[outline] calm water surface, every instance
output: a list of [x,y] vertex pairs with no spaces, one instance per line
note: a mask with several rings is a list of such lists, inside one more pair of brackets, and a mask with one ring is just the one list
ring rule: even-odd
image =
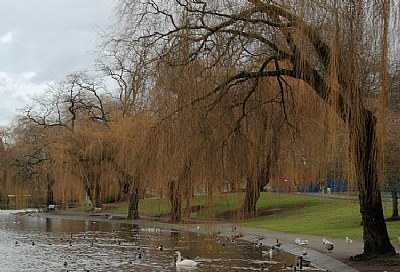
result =
[[[35,216],[20,216],[11,214],[11,211],[0,211],[0,271],[125,271],[260,271],[267,268],[271,271],[282,271],[283,262],[292,263],[294,257],[282,252],[277,252],[271,259],[261,251],[268,248],[259,248],[250,243],[241,241],[218,243],[216,237],[208,237],[194,233],[162,229],[155,227],[141,227],[137,225],[112,222],[98,222],[90,220],[80,220],[52,219]],[[175,268],[173,256],[175,250],[181,251],[183,256],[188,256],[200,263],[197,268]],[[162,244],[163,250],[158,249]]]

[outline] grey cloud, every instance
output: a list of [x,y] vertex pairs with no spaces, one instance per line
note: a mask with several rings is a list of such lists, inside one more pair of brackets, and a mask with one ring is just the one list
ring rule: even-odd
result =
[[39,76],[35,80],[50,80],[62,78],[66,72],[87,67],[94,57],[90,54],[95,48],[98,28],[105,28],[109,25],[114,1],[106,0],[68,0],[12,1],[0,0],[0,16],[1,20],[0,35],[4,35],[8,32],[13,33],[13,40],[10,44],[0,45],[0,71],[6,71],[17,73],[23,70],[28,71],[35,70]]
[[[37,91],[39,87],[45,86],[47,82],[61,81],[68,74],[80,70],[93,69],[94,53],[99,38],[98,30],[107,28],[111,23],[111,18],[116,0],[0,0],[0,38],[10,33],[12,40],[5,43],[0,43],[0,73],[4,73],[7,78],[13,78],[13,86],[3,86],[8,82],[0,82],[0,99],[8,102],[3,104],[2,111],[0,111],[0,124],[4,124],[15,113],[17,109],[25,106],[21,103],[26,103],[28,94]],[[28,79],[22,84],[15,83],[23,74],[32,72],[36,73],[34,77]]]

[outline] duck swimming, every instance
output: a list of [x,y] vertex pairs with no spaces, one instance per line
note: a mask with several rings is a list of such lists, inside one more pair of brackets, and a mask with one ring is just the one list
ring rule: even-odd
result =
[[177,256],[176,263],[175,261],[176,266],[188,266],[193,267],[198,265],[198,262],[197,262],[193,260],[186,259],[182,259],[182,256],[180,251],[175,251],[175,255]]

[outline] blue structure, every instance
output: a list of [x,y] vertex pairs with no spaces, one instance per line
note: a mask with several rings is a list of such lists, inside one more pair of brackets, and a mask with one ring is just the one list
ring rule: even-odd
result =
[[326,188],[330,188],[331,192],[347,192],[349,188],[348,187],[348,182],[344,180],[340,179],[329,178],[323,183],[322,184],[320,180],[307,182],[304,182],[303,185],[299,186],[298,191],[301,192],[321,192],[322,186],[326,192]]

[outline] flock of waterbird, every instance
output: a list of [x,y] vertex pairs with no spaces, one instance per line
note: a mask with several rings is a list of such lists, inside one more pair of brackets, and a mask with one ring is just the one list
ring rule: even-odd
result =
[[[198,265],[198,262],[190,259],[188,257],[184,258],[179,250],[175,250],[174,255],[174,262],[177,267],[186,266],[194,267]],[[72,246],[74,245],[73,240],[75,238],[72,233],[67,237],[59,238],[59,242],[65,242],[66,245]],[[136,247],[136,249],[134,252],[134,258],[139,260],[143,258],[144,254],[144,250],[140,247]],[[161,231],[159,228],[153,227],[142,229],[142,231],[150,233],[157,233]],[[86,239],[90,240],[89,244],[93,246],[97,239],[93,238],[89,239],[86,235],[78,237],[81,241]],[[63,272],[64,271],[69,271],[67,267],[68,267],[68,262],[64,261],[62,264],[64,268]],[[165,246],[159,245],[155,247],[159,251],[163,251]],[[116,241],[116,245],[120,246],[124,246],[121,240]],[[15,246],[21,246],[21,242],[15,241]],[[38,244],[32,241],[30,246],[38,246]],[[52,245],[53,243],[49,241],[46,245]],[[133,264],[132,259],[128,263]],[[85,270],[88,271],[90,270]]]
[[[184,258],[181,252],[175,249],[174,254],[174,262],[177,267],[195,267],[199,265],[197,261],[189,259],[188,257]],[[306,248],[303,249],[302,256],[297,256],[295,265],[286,266],[284,262],[284,268],[290,269],[294,269],[294,271],[301,270],[305,267],[310,266],[311,262],[305,259],[307,252]],[[271,260],[280,249],[281,244],[277,238],[276,243],[271,246],[269,250],[262,250],[263,255],[268,256]],[[235,243],[237,238],[241,237],[242,235],[236,233],[237,228],[236,227],[232,230],[237,234],[232,234],[232,236],[223,238],[219,236],[217,238],[217,243],[223,244],[228,242],[231,243]],[[328,252],[332,252],[334,248],[333,243],[325,238],[323,238],[322,243],[325,247]],[[308,240],[303,240],[299,238],[296,238],[294,243],[300,246],[308,246],[309,243]],[[261,238],[257,238],[253,237],[252,241],[255,247],[263,248],[263,244],[260,242]],[[161,229],[154,227],[146,228],[141,230],[151,233],[155,233],[160,232]],[[136,259],[141,259],[143,255],[139,246],[136,253],[134,254]],[[71,233],[69,239],[65,239],[69,246],[72,246],[72,240],[73,236]],[[63,261],[64,271],[68,271],[68,265],[67,261]],[[352,240],[348,237],[346,237],[346,243],[351,245]],[[163,244],[156,247],[160,251],[164,250]],[[116,243],[121,247],[121,240]],[[34,246],[36,245],[34,241],[32,241],[31,245]],[[17,240],[14,245],[19,245]],[[200,227],[195,228],[199,231]],[[398,237],[399,242],[400,244],[400,237]],[[87,237],[83,236],[83,240]],[[93,241],[91,243],[93,246]]]
[[[185,258],[183,257],[181,252],[175,249],[174,254],[174,262],[177,267],[195,267],[200,264],[196,261],[192,260],[187,257]],[[295,272],[298,267],[301,271],[305,267],[310,266],[311,262],[304,257],[308,254],[306,247],[304,248],[301,255],[296,257],[296,262],[295,266],[286,267],[292,269],[293,267]],[[217,243],[224,245],[227,243],[235,243],[237,238],[242,237],[242,235],[237,233],[237,228],[235,225],[232,229],[232,235],[229,237],[225,237],[217,236]],[[281,243],[276,238],[276,243],[271,246],[269,250],[262,250],[262,254],[269,257],[271,259],[273,259],[275,254],[280,250]],[[333,243],[325,238],[322,239],[322,244],[329,253],[333,251],[334,247]],[[309,246],[309,241],[297,237],[294,241],[296,245],[300,246]],[[260,241],[264,238],[260,238],[252,237],[252,243],[257,247],[263,247],[263,245]],[[150,227],[141,230],[151,233],[156,233],[162,231],[158,228],[154,227]],[[142,258],[142,252],[139,246],[135,254],[135,258],[140,259]],[[345,239],[346,244],[351,244],[354,242],[348,236]],[[73,236],[71,233],[70,239],[66,239],[69,245],[72,246],[72,240]],[[160,251],[164,250],[163,244],[156,247]],[[69,264],[64,260],[63,266],[66,268]],[[200,226],[197,226],[197,231],[200,231]],[[120,247],[121,241],[116,242]],[[32,242],[30,245],[35,246],[35,242]],[[15,241],[15,245],[19,245],[18,241]],[[400,245],[400,237],[398,237],[398,242]],[[16,221],[13,223],[17,224],[20,222]],[[87,238],[84,235],[83,239]],[[285,269],[287,264],[284,264]]]

